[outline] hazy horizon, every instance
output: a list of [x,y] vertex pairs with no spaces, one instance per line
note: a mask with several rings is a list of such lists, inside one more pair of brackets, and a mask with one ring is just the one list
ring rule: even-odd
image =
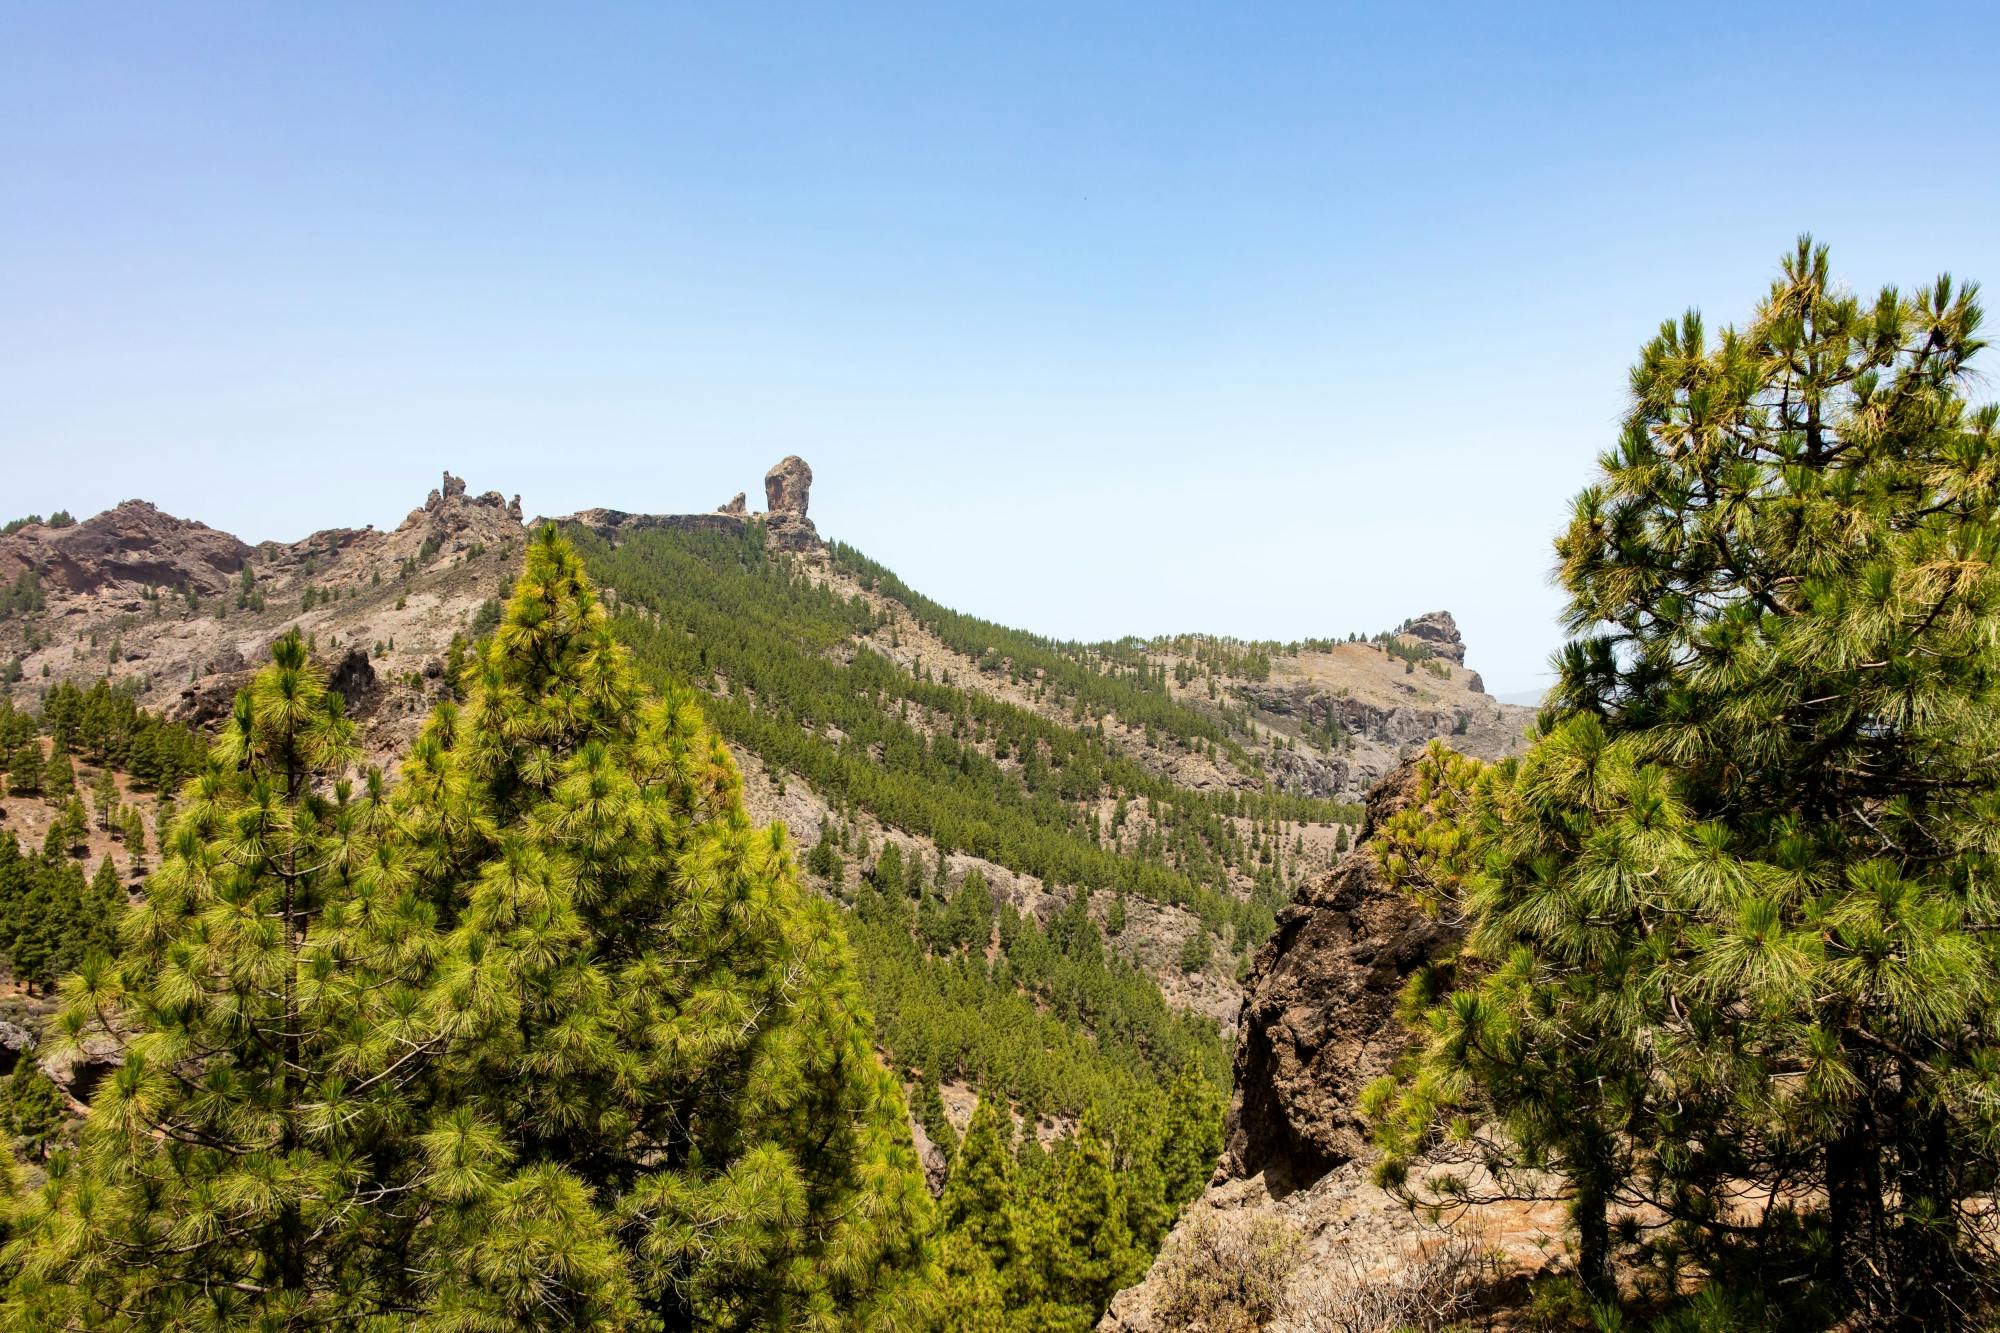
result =
[[1817,234],[1852,287],[1998,276],[1990,11],[1969,5],[1896,15],[1858,6],[1537,12],[1017,8],[1001,16],[878,7],[751,12],[77,7],[0,10],[0,410],[0,519],[66,507],[82,517],[134,496],[256,541],[402,519],[446,469],[542,512],[712,508],[793,452],[813,465],[815,522],[961,610],[1067,639],[1194,630],[1280,640],[1373,631],[1429,609],[1450,609],[1495,694],[1535,689],[1559,637],[1549,541],[1617,430],[1628,364],[1661,320],[1697,305],[1714,326],[1746,318],[1799,231]]

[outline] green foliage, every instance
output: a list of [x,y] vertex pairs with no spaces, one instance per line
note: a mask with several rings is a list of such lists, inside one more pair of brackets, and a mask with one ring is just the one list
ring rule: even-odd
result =
[[[29,1054],[23,1052],[0,1089],[0,1126],[10,1137],[16,1150],[31,1160],[42,1159],[64,1128],[67,1105],[62,1092],[39,1068]],[[0,1161],[0,1170],[10,1170],[12,1161]]]
[[58,749],[73,750],[92,762],[126,773],[140,785],[162,793],[171,791],[202,769],[206,747],[201,738],[184,725],[168,722],[139,707],[129,686],[115,687],[102,678],[86,691],[67,681],[50,689],[43,703],[42,726],[55,741]]
[[0,832],[0,954],[4,954],[13,973],[32,990],[47,988],[94,952],[108,951],[115,943],[116,920],[125,903],[113,872],[113,894],[86,882],[82,869],[68,853],[71,832],[60,824],[52,830],[54,845],[38,856],[23,852],[12,832]]
[[53,746],[43,767],[41,778],[41,790],[46,803],[59,806],[75,798],[77,793],[73,763],[66,747],[59,743]]
[[121,960],[87,959],[67,985],[59,1039],[74,1044],[115,1014],[125,1062],[98,1090],[75,1158],[53,1170],[13,1249],[22,1271],[9,1315],[16,1326],[83,1321],[287,1325],[362,1315],[413,1300],[403,1262],[430,1210],[369,1206],[414,1189],[422,1181],[405,1041],[429,932],[407,894],[397,911],[363,850],[380,835],[382,812],[373,798],[354,799],[344,784],[323,795],[317,782],[353,762],[351,731],[294,633],[274,647],[273,661],[240,696],[205,773],[191,785],[144,903],[125,914]]
[[[1709,341],[1698,315],[1668,325],[1640,356],[1625,431],[1558,544],[1573,634],[1536,743],[1522,760],[1489,770],[1433,753],[1417,806],[1390,823],[1382,856],[1391,875],[1468,920],[1464,956],[1418,975],[1409,997],[1430,1038],[1409,1079],[1370,1092],[1391,1184],[1447,1203],[1467,1198],[1464,1174],[1403,1175],[1427,1147],[1488,1167],[1506,1189],[1551,1169],[1569,1198],[1584,1286],[1609,1301],[1613,1255],[1637,1266],[1653,1296],[1672,1305],[1697,1274],[1710,1283],[1681,1326],[1965,1328],[1982,1320],[2000,1282],[1973,1214],[2000,1184],[1999,780],[1991,760],[2000,744],[2000,461],[1995,410],[1963,400],[1981,314],[1970,290],[1942,279],[1911,297],[1887,290],[1866,304],[1833,288],[1824,251],[1802,242],[1749,328]],[[1498,1121],[1503,1137],[1468,1132]]]
[[1063,699],[1076,701],[1090,717],[1115,716],[1128,726],[1156,729],[1184,743],[1203,739],[1220,745],[1244,772],[1260,776],[1246,753],[1212,718],[1174,700],[1164,682],[1164,671],[1147,662],[1137,640],[1095,645],[1058,641],[952,611],[914,591],[889,570],[842,543],[834,546],[835,567],[908,607],[925,627],[956,651],[979,662],[987,671],[1009,670],[1016,676],[1041,682]]
[[[1212,887],[1249,860],[1235,818],[1331,821],[1352,816],[1352,807],[1272,793],[1195,795],[1158,778],[1089,729],[1064,725],[989,695],[913,675],[865,646],[845,660],[831,650],[877,629],[877,615],[861,599],[845,600],[769,555],[756,531],[742,537],[649,530],[625,535],[615,548],[585,530],[571,534],[596,576],[622,593],[616,630],[648,677],[715,691],[707,709],[724,735],[759,755],[771,771],[799,774],[826,798],[869,811],[887,825],[1051,882],[1125,891],[1150,900],[1192,906],[1211,922],[1233,922],[1246,940],[1260,921],[1258,907]],[[1159,825],[1124,854],[1102,846],[1081,806],[1118,794],[1149,801]],[[1187,710],[1137,682],[1091,674],[1110,698],[1167,706],[1159,726]],[[856,572],[881,582],[887,573],[861,562]],[[1024,635],[1006,640],[1026,653],[1036,651]]]
[[1139,1279],[1182,1206],[1200,1191],[1220,1145],[1219,1098],[1200,1075],[1190,1072],[1174,1081],[1152,1118],[1117,1131],[1097,1106],[1086,1107],[1076,1132],[1045,1155],[1030,1136],[1017,1150],[1012,1117],[1000,1097],[982,1096],[951,1169],[941,1203],[945,1232],[944,1254],[953,1329],[1082,1330],[1093,1328],[1115,1292]]
[[[465,672],[466,704],[439,709],[406,762],[396,804],[424,887],[449,925],[454,971],[447,984],[470,1043],[456,1070],[466,1115],[494,1128],[500,1157],[539,1163],[590,1209],[637,1307],[675,1327],[895,1326],[927,1308],[929,1204],[908,1136],[901,1088],[872,1054],[842,932],[829,904],[800,892],[783,828],[753,829],[743,810],[738,772],[685,689],[656,698],[638,681],[571,549],[550,530],[535,542],[503,620]],[[479,1270],[461,1268],[470,1300]]]
[[10,584],[0,589],[0,620],[41,611],[45,605],[45,595],[35,571],[23,569]]
[[934,1313],[929,1204],[909,1141],[901,1089],[873,1054],[834,909],[798,890],[784,831],[750,826],[734,766],[685,693],[652,698],[616,645],[575,556],[551,533],[536,543],[503,622],[468,670],[466,705],[443,704],[414,745],[392,799],[373,772],[358,791],[337,776],[354,762],[352,730],[295,632],[279,642],[181,802],[144,904],[127,912],[118,962],[87,960],[67,986],[62,1039],[119,1038],[125,1063],[99,1087],[75,1155],[57,1158],[9,1253],[18,1266],[8,1325],[541,1327],[914,1327]]

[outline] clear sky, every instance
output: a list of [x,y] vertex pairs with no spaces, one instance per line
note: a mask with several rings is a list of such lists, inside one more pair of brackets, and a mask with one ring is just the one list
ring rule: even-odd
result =
[[134,495],[256,540],[402,518],[448,468],[542,512],[711,508],[795,451],[815,467],[814,518],[941,600],[1007,622],[1078,638],[1189,629],[1281,638],[1379,629],[1434,606],[1454,610],[1491,689],[1532,687],[1557,639],[1548,541],[1620,417],[1627,364],[1660,319],[1697,304],[1717,323],[1746,315],[1797,231],[1814,230],[1856,288],[1953,273],[2000,282],[1998,5],[1274,5],[99,5],[0,2],[0,511],[94,511]]

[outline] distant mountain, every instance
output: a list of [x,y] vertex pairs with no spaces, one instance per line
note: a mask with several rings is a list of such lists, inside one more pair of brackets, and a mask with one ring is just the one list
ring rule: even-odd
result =
[[1494,697],[1501,703],[1530,709],[1539,709],[1548,692],[1547,686],[1539,689],[1509,692]]

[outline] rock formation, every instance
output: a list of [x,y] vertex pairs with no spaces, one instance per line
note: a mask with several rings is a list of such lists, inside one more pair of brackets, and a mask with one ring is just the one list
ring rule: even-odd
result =
[[1464,664],[1465,648],[1454,619],[1448,611],[1431,611],[1417,617],[1406,624],[1400,632],[1405,637],[1417,640],[1439,656],[1458,664]]
[[768,472],[765,479],[767,503],[767,528],[772,544],[780,549],[798,551],[816,549],[820,543],[815,527],[807,516],[812,475],[810,467],[796,455],[786,457]]
[[794,455],[785,458],[771,468],[765,478],[767,509],[771,515],[794,514],[803,519],[807,514],[812,476],[811,468],[798,456]]
[[[1256,958],[1241,1013],[1224,1153],[1208,1190],[1186,1212],[1144,1281],[1118,1294],[1100,1325],[1100,1333],[1160,1333],[1197,1327],[1169,1316],[1171,1271],[1201,1264],[1201,1249],[1217,1235],[1281,1234],[1298,1247],[1271,1330],[1304,1333],[1326,1328],[1325,1311],[1353,1302],[1373,1283],[1379,1291],[1447,1252],[1445,1229],[1377,1187],[1369,1178],[1373,1155],[1355,1108],[1365,1085],[1386,1072],[1416,1041],[1395,1013],[1400,993],[1414,968],[1457,945],[1457,930],[1424,914],[1382,877],[1367,837],[1414,796],[1414,761],[1401,765],[1369,794],[1360,842],[1333,869],[1303,887]],[[1498,1255],[1501,1263],[1467,1273],[1489,1306],[1519,1298],[1518,1279],[1560,1257],[1564,1218],[1561,1204],[1511,1202],[1473,1207],[1450,1223],[1465,1256]]]
[[737,534],[753,519],[762,519],[771,548],[802,554],[820,550],[824,545],[807,513],[812,476],[811,468],[798,456],[789,456],[771,468],[764,479],[768,510],[754,515],[747,510],[747,493],[738,492],[730,501],[710,512],[690,514],[641,514],[605,508],[583,510],[555,521],[578,523],[608,537],[620,531],[656,529]]
[[37,523],[0,538],[0,584],[10,583],[24,571],[32,571],[47,593],[94,594],[108,590],[136,595],[140,589],[192,589],[203,596],[227,587],[253,549],[236,538],[195,521],[173,517],[145,501],[129,500],[78,524],[56,528]]
[[1353,1110],[1362,1088],[1388,1070],[1410,1040],[1396,1013],[1398,996],[1411,971],[1456,942],[1454,931],[1426,916],[1402,893],[1387,886],[1366,840],[1375,828],[1410,802],[1416,764],[1400,766],[1368,796],[1360,847],[1302,889],[1258,954],[1239,1021],[1233,1095],[1222,1172],[1243,1180],[1262,1172],[1274,1197],[1312,1184],[1327,1172],[1368,1152],[1365,1133]]

